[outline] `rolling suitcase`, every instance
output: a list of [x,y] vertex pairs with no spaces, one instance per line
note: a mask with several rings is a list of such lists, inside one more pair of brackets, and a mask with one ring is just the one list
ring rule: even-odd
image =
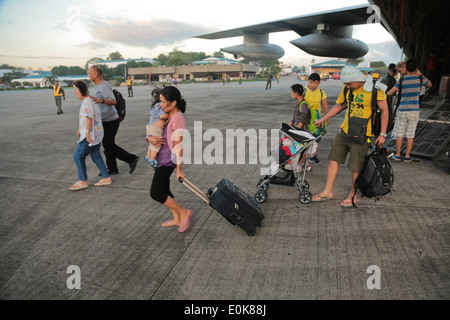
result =
[[443,97],[444,98],[450,97],[450,75],[447,74],[447,75],[442,76],[439,89],[439,96]]
[[261,226],[264,215],[259,205],[253,198],[230,181],[224,178],[214,187],[209,189],[207,194],[204,193],[189,181],[190,180],[180,178],[179,181],[202,199],[229,221],[232,225],[237,225],[246,232],[248,236],[254,236],[256,233],[256,227]]

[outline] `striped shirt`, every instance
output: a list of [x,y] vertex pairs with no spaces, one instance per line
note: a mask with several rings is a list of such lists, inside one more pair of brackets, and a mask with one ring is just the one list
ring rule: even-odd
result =
[[[415,75],[406,75],[403,79],[402,84],[400,102],[398,109],[398,111],[420,111],[419,104],[419,98],[421,87],[421,85],[419,77]],[[430,83],[424,77],[422,86],[426,86]],[[395,85],[396,88],[399,88],[399,81]]]

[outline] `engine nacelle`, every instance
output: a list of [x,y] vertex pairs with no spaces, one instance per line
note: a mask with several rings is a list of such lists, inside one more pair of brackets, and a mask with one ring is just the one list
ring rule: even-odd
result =
[[242,57],[255,60],[268,60],[277,59],[281,58],[284,54],[284,50],[280,46],[272,44],[267,43],[265,44],[248,45],[244,44],[223,48],[220,50],[232,54],[236,57],[242,56]]
[[306,52],[312,55],[327,57],[348,58],[359,58],[367,54],[369,48],[365,43],[356,39],[344,37],[337,37],[329,34],[320,33],[310,34],[289,42]]

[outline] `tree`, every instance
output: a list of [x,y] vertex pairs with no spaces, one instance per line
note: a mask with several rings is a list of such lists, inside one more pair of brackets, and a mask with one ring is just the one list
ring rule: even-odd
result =
[[364,57],[360,58],[356,58],[346,59],[345,62],[356,65],[358,65],[363,62],[365,61]]
[[110,53],[107,59],[108,60],[112,61],[113,60],[122,60],[124,59],[122,55],[117,51],[115,52]]
[[57,76],[66,76],[69,68],[66,66],[61,65],[56,67],[55,67],[51,69],[51,74]]
[[212,56],[213,57],[223,58],[225,57],[223,52],[221,51],[217,51],[213,53]]
[[44,80],[44,86],[50,86],[55,83],[56,77],[52,75],[50,76],[48,76],[44,77],[43,82]]
[[373,61],[371,62],[370,63],[370,67],[373,68],[387,68],[386,64],[382,61]]
[[78,66],[72,66],[68,68],[67,75],[87,75],[86,70]]
[[12,72],[4,73],[3,77],[1,77],[1,82],[11,84],[12,82],[12,80],[24,77],[25,75],[22,70],[24,69],[20,68],[17,68],[13,67],[12,70]]
[[86,72],[88,70],[89,66],[89,64],[92,64],[90,63],[94,64],[99,61],[101,61],[104,59],[97,57],[96,57],[89,59],[86,63],[84,69],[85,67]]
[[156,61],[158,65],[163,66],[167,65],[168,59],[169,61],[169,56],[164,54],[159,54],[157,58],[154,58],[155,62]]

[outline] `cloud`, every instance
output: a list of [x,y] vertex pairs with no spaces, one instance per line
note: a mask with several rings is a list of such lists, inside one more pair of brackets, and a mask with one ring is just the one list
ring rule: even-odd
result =
[[106,44],[94,41],[88,41],[90,42],[82,43],[75,46],[77,47],[84,48],[88,48],[94,50],[101,49],[107,47],[107,45]]
[[56,56],[40,56],[24,55],[20,56],[14,55],[6,55],[0,54],[0,57],[8,58],[12,58],[31,59],[67,59],[71,60],[73,59],[72,57]]
[[152,48],[162,45],[168,45],[177,43],[197,35],[211,32],[211,30],[202,26],[164,19],[144,21],[132,21],[124,19],[119,20],[115,19],[108,19],[108,21],[112,20],[116,20],[116,22],[111,23],[98,20],[93,20],[89,23],[91,35],[97,40],[122,44],[128,46]]
[[395,41],[388,41],[377,43],[368,43],[369,49],[368,54],[364,57],[366,61],[384,61],[388,66],[390,62],[391,63],[396,63],[401,60],[402,50]]

